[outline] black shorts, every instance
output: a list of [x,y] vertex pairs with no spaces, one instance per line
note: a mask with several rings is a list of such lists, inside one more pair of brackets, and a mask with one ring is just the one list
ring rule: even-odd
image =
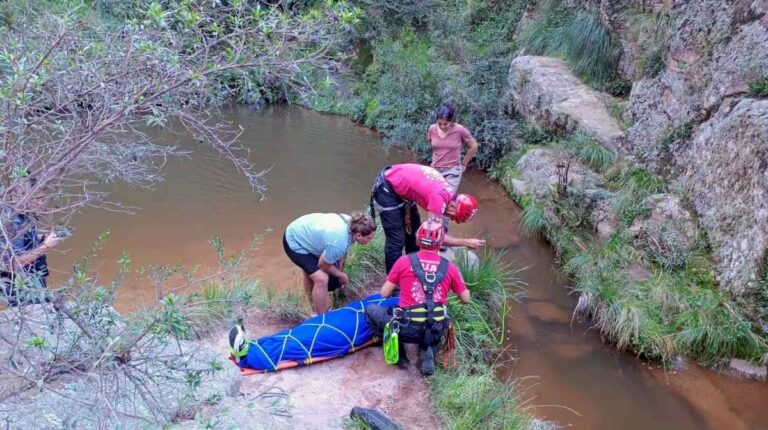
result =
[[[285,234],[283,236],[283,246],[286,253],[290,260],[304,271],[308,276],[322,269],[318,267],[319,258],[311,254],[305,254],[299,253],[291,249],[287,242]],[[329,274],[328,291],[334,291],[340,287],[340,282],[338,278]]]

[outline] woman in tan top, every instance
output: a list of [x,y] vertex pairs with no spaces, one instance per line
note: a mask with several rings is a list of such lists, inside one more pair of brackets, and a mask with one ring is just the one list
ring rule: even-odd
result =
[[[443,104],[437,111],[437,121],[429,127],[427,137],[433,152],[431,166],[439,171],[453,189],[454,194],[458,191],[462,174],[477,152],[478,144],[468,130],[460,124],[455,122],[455,108],[450,104]],[[467,146],[467,151],[462,160],[461,155],[463,146]]]

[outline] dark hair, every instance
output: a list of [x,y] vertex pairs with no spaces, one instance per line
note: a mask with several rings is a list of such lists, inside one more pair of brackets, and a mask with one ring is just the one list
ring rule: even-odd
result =
[[354,212],[351,214],[350,227],[350,232],[354,235],[359,233],[363,236],[367,236],[376,231],[377,227],[375,222],[372,217],[362,212]]
[[436,114],[437,119],[441,119],[449,121],[454,123],[455,115],[455,110],[454,106],[450,103],[444,103],[437,109]]

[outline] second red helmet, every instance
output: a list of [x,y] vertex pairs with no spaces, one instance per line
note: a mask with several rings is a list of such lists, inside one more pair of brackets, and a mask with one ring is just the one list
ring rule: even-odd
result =
[[436,251],[441,247],[444,239],[444,229],[440,221],[433,219],[429,219],[421,224],[416,234],[416,238],[417,246],[422,249]]
[[473,196],[466,194],[458,194],[455,200],[456,207],[453,219],[458,223],[462,223],[467,222],[475,216],[478,208],[478,202]]

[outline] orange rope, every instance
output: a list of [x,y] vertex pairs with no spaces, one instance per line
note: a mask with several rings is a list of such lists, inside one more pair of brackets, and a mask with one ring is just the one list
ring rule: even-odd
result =
[[443,368],[453,367],[457,367],[457,360],[455,352],[455,334],[454,329],[452,324],[449,324],[446,334],[445,345],[443,351]]

